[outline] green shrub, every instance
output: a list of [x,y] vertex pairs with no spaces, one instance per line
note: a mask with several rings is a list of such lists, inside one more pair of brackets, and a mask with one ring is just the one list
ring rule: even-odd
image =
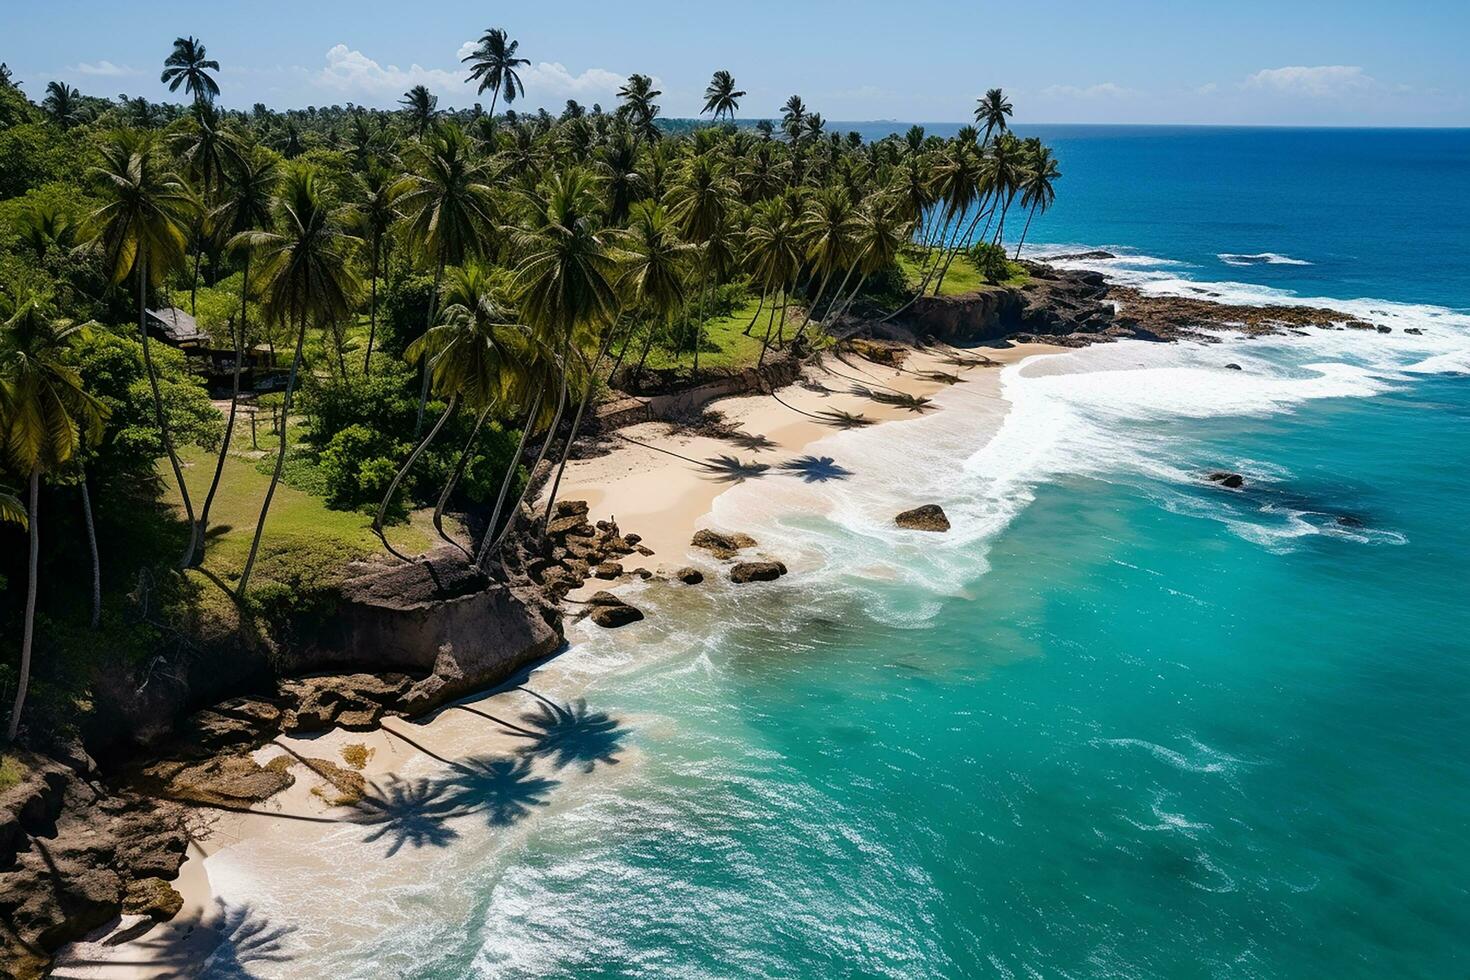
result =
[[994,284],[1006,280],[1011,275],[1004,248],[996,244],[980,242],[975,244],[969,249],[968,257],[987,282]]

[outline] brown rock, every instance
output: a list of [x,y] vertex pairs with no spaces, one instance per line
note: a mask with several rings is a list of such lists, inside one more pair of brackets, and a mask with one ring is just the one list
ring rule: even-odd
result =
[[692,546],[710,551],[718,558],[726,559],[734,557],[741,549],[753,547],[757,544],[756,540],[748,535],[738,532],[724,533],[708,529],[701,529],[695,533],[691,541]]
[[634,533],[628,533],[623,535],[623,538],[626,543],[631,546],[637,546],[642,540],[641,535]]
[[644,614],[635,607],[622,603],[616,605],[603,605],[595,607],[590,614],[592,621],[602,628],[616,628],[645,619]]
[[166,921],[173,918],[182,908],[184,898],[166,881],[156,876],[128,882],[122,902],[122,911],[126,914],[146,915],[156,921]]
[[760,581],[772,581],[788,573],[783,563],[776,561],[739,562],[731,569],[730,576],[731,580],[738,584]]
[[951,527],[947,516],[938,504],[926,504],[896,515],[895,522],[900,528],[933,532],[947,532]]
[[143,770],[143,778],[158,784],[161,796],[210,805],[244,806],[266,799],[293,784],[294,778],[287,772],[275,767],[262,767],[247,755],[233,755],[210,760],[196,765],[177,763],[158,763]]
[[616,579],[623,574],[623,566],[619,563],[610,561],[599,564],[594,571],[594,575],[599,579],[608,580]]
[[695,568],[686,566],[681,568],[676,571],[675,576],[680,582],[690,585],[701,584],[704,580],[704,576],[702,572]]

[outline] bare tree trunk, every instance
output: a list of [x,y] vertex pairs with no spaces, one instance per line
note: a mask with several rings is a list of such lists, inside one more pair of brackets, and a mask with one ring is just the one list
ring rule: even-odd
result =
[[21,655],[16,696],[8,726],[7,741],[14,742],[18,733],[21,715],[27,693],[31,666],[36,601],[38,592],[38,557],[39,551],[38,502],[40,475],[40,468],[38,464],[31,469],[29,485],[28,535],[29,539],[28,576]]
[[379,235],[375,231],[373,245],[373,259],[371,279],[370,318],[370,333],[364,360],[364,377],[370,377],[371,358],[375,339],[377,314],[377,285],[379,272],[380,252]]
[[538,390],[530,410],[515,452],[510,461],[506,475],[503,479],[496,503],[482,541],[474,560],[477,567],[483,568],[483,563],[491,546],[505,501],[518,469],[521,458],[533,427],[545,393],[545,387],[541,386]]
[[[561,388],[558,400],[558,406],[545,439],[530,472],[533,476],[553,442],[565,407],[568,381],[568,373],[565,367],[565,356],[562,357]],[[521,504],[529,487],[529,480],[527,486],[523,487],[503,526],[488,550],[497,550],[515,524]],[[485,552],[482,547],[482,561]]]
[[245,255],[241,301],[241,316],[238,329],[234,333],[234,364],[230,407],[225,431],[219,451],[213,477],[199,516],[198,528],[197,553],[201,562],[207,547],[207,530],[209,514],[219,485],[230,445],[238,408],[243,354],[243,342],[245,330],[248,298],[249,254],[248,250]]
[[749,322],[743,332],[743,336],[749,336],[763,309],[767,298],[768,290],[763,286],[759,303],[757,309]]
[[1037,207],[1034,203],[1023,228],[1023,233],[1018,242],[1015,254],[1015,260],[1019,261],[1022,247],[1029,230],[1029,226],[1036,213]]
[[806,327],[810,322],[814,311],[825,291],[832,272],[828,271],[823,277],[816,295],[807,307],[806,314],[793,339],[793,344],[801,338]]
[[84,472],[80,484],[84,515],[84,520],[91,564],[91,612],[90,625],[93,630],[97,629],[100,623],[101,588],[100,573],[100,565],[93,513],[87,479]]
[[412,561],[397,551],[388,543],[383,528],[385,513],[403,478],[437,435],[453,412],[457,404],[458,394],[451,396],[444,411],[429,432],[415,447],[406,461],[395,475],[381,502],[373,522],[372,528],[390,554],[404,561]]
[[164,447],[168,456],[178,485],[190,532],[189,542],[180,562],[180,569],[187,568],[192,561],[199,531],[191,500],[173,444],[164,411],[160,388],[152,362],[146,318],[146,284],[147,280],[146,259],[141,252],[138,259],[140,322],[141,341],[146,371],[150,383],[156,419]]
[[[763,341],[761,353],[758,359],[758,367],[762,365],[769,348],[772,328],[777,316],[777,307],[773,301]],[[783,323],[786,309],[786,294],[784,288],[781,292],[782,302],[780,306],[780,317]]]
[[255,562],[272,499],[281,475],[287,447],[286,420],[288,416],[302,360],[306,327],[304,309],[299,318],[298,335],[287,387],[284,394],[282,410],[282,422],[276,461],[254,534],[250,550],[236,590],[237,597],[243,599],[246,594],[249,578]]
[[441,539],[460,549],[469,560],[473,556],[444,532],[442,525],[443,514],[454,489],[463,475],[484,422],[490,410],[486,408],[478,414],[474,427],[460,454],[456,467],[438,499],[433,516],[433,524],[438,535]]
[[549,523],[552,510],[562,477],[566,467],[587,405],[593,395],[596,373],[611,343],[611,329],[604,341],[589,371],[578,409],[576,413],[559,462],[557,473],[552,485],[542,523]]
[[[430,359],[425,357],[424,361],[420,395],[413,438],[417,439],[422,429],[428,395],[430,380]],[[433,325],[445,263],[441,255],[438,262],[428,310],[428,316],[425,328],[425,334]]]

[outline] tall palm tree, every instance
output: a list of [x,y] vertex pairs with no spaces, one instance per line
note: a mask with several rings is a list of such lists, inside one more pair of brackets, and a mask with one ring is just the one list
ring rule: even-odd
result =
[[230,141],[220,129],[218,114],[209,103],[199,102],[192,108],[193,124],[175,135],[171,140],[172,148],[200,194],[203,207],[197,213],[198,220],[193,230],[194,258],[190,293],[191,315],[197,315],[197,291],[201,259],[210,229],[205,226],[216,192],[224,180],[224,171],[227,159],[233,151]]
[[382,166],[372,165],[357,176],[361,198],[351,211],[350,218],[352,229],[368,243],[371,257],[370,272],[370,332],[364,356],[363,371],[365,376],[371,376],[371,361],[376,333],[378,307],[377,288],[381,267],[383,241],[396,222],[402,218],[397,206],[400,182]]
[[694,371],[697,376],[700,344],[711,276],[716,271],[714,258],[723,260],[723,256],[715,256],[708,247],[717,231],[724,228],[729,211],[738,195],[738,185],[728,175],[723,164],[712,154],[691,157],[683,175],[668,196],[670,213],[685,240],[702,246],[702,292],[701,310],[696,321],[694,351]]
[[503,94],[508,105],[525,92],[517,69],[530,63],[529,59],[516,57],[519,41],[511,40],[503,29],[495,28],[486,31],[475,50],[460,60],[472,64],[466,83],[478,81],[477,95],[487,90],[493,91],[489,115],[493,119],[498,98]]
[[793,147],[797,146],[804,131],[807,115],[805,104],[799,95],[791,95],[782,107],[782,129],[788,136]]
[[809,303],[802,323],[795,337],[800,338],[826,292],[827,285],[836,270],[850,267],[849,262],[858,228],[854,205],[849,194],[843,188],[834,185],[823,189],[814,196],[797,225],[813,274],[821,277],[817,291]]
[[[425,330],[434,325],[439,291],[445,268],[482,254],[495,227],[497,215],[485,163],[479,159],[469,138],[457,124],[446,123],[409,149],[409,160],[415,169],[395,183],[393,192],[403,216],[403,232],[411,247],[435,269],[433,290]],[[415,433],[416,439],[422,427],[429,382],[427,369],[423,379]]]
[[[329,207],[312,168],[299,166],[287,172],[276,203],[278,230],[246,231],[232,239],[232,247],[253,249],[258,258],[257,291],[264,317],[284,327],[296,324],[296,343],[282,406],[283,421],[288,416],[300,371],[308,323],[323,324],[350,316],[361,285],[350,264],[349,253],[361,241],[343,231],[345,211]],[[245,596],[275,490],[278,485],[287,449],[287,425],[283,422],[275,465],[258,519],[251,547],[237,586],[237,596]]]
[[1002,203],[993,243],[997,244],[1003,241],[1004,222],[1010,206],[1019,190],[1024,173],[1027,155],[1023,143],[1011,133],[1005,133],[994,142],[988,164],[986,178],[989,186],[997,201]]
[[68,129],[83,120],[80,90],[59,81],[50,81],[47,86],[47,93],[42,103],[42,107],[49,117],[64,129]]
[[105,202],[90,216],[91,231],[100,244],[113,284],[120,283],[131,273],[136,277],[140,340],[161,439],[175,476],[191,535],[180,565],[185,568],[192,559],[196,545],[197,526],[191,500],[167,422],[156,371],[153,366],[147,322],[147,288],[162,285],[171,271],[184,262],[188,226],[196,207],[194,196],[177,176],[165,168],[152,135],[123,131],[113,134],[98,147],[102,162],[92,170],[99,182],[98,196]]
[[1062,176],[1051,150],[1038,140],[1033,143],[1028,139],[1030,152],[1025,171],[1021,179],[1021,205],[1029,208],[1028,217],[1016,249],[1015,257],[1019,260],[1022,247],[1031,222],[1038,211],[1044,214],[1055,200],[1055,183]]
[[686,301],[685,280],[696,250],[694,245],[680,239],[675,223],[664,206],[652,201],[641,201],[633,206],[627,228],[619,234],[616,256],[620,269],[617,285],[626,306],[649,318],[651,322],[635,374],[639,378],[658,327],[665,327]]
[[[790,198],[782,196],[760,202],[755,207],[751,223],[746,233],[747,256],[754,276],[768,292],[780,295],[778,337],[779,342],[784,325],[787,306],[792,285],[803,264],[803,252]],[[773,298],[759,360],[762,364],[769,345],[773,324],[777,323],[777,304]]]
[[598,157],[594,165],[594,172],[599,176],[608,202],[606,214],[608,224],[616,226],[626,221],[632,204],[644,196],[648,183],[639,168],[637,146],[629,132],[620,128],[598,152]]
[[405,108],[416,135],[422,138],[427,129],[437,115],[437,96],[431,93],[426,86],[420,84],[414,86],[405,93],[398,103]]
[[657,142],[662,136],[654,121],[660,111],[660,107],[652,101],[663,93],[652,87],[652,80],[648,75],[632,74],[616,94],[625,101],[622,110],[626,112],[633,133],[639,140],[650,143]]
[[735,82],[730,72],[722,69],[715,72],[705,93],[705,103],[701,113],[713,113],[713,119],[717,122],[724,118],[733,119],[739,107],[738,100],[746,95],[746,92],[735,89]]
[[0,428],[6,454],[17,471],[28,474],[28,505],[26,514],[29,540],[28,577],[18,685],[6,736],[12,742],[17,735],[29,683],[38,587],[39,527],[39,487],[43,475],[67,464],[77,453],[84,439],[100,440],[107,410],[103,404],[85,390],[78,370],[67,361],[66,351],[80,331],[77,327],[45,317],[35,300],[24,300],[0,333]]
[[984,96],[978,99],[974,115],[976,124],[985,126],[982,142],[989,142],[994,131],[1006,132],[1008,128],[1008,117],[1013,114],[1013,108],[1000,87],[988,89]]
[[904,207],[900,198],[880,195],[867,201],[858,210],[857,227],[853,241],[853,269],[861,273],[858,282],[846,299],[841,301],[841,291],[827,315],[828,321],[840,317],[853,302],[870,276],[894,265],[900,248],[912,232],[912,221],[904,216]]
[[[572,351],[595,346],[600,331],[614,324],[620,304],[613,283],[617,274],[608,238],[598,225],[600,194],[595,179],[586,171],[575,169],[551,174],[539,196],[543,206],[530,213],[529,227],[514,236],[516,251],[523,256],[515,270],[513,287],[520,316],[540,341],[558,352],[562,379],[557,411],[558,419],[565,404],[570,376],[573,372]],[[576,432],[574,425],[548,498],[546,513],[549,517]],[[546,436],[548,445],[556,436],[555,420]],[[585,383],[591,385],[590,371]]]
[[211,219],[220,234],[242,242],[238,249],[242,259],[242,273],[239,320],[233,331],[234,358],[230,406],[213,476],[199,515],[197,541],[200,561],[206,548],[209,513],[222,477],[237,414],[248,321],[248,304],[251,281],[251,254],[246,233],[269,227],[273,202],[280,177],[280,169],[274,157],[255,148],[242,148],[233,154],[228,168],[221,202],[211,215]]
[[165,60],[160,80],[169,85],[170,92],[176,92],[182,85],[187,93],[192,95],[195,102],[212,102],[221,92],[210,71],[219,72],[220,66],[216,60],[208,59],[204,43],[191,36],[187,38],[176,38],[173,44],[173,50]]

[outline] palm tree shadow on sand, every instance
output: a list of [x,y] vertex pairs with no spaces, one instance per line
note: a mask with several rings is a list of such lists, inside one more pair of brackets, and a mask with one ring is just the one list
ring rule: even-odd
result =
[[532,759],[524,756],[520,758],[501,758],[482,756],[465,759],[440,781],[446,800],[464,814],[482,815],[489,826],[508,826],[530,815],[534,808],[548,805],[547,797],[559,784],[559,780],[537,775],[532,771]]
[[255,970],[265,965],[291,962],[292,957],[287,949],[287,937],[296,930],[296,926],[276,925],[249,905],[229,903],[217,897],[215,908],[198,920],[179,919],[161,926],[156,933],[136,941],[143,958],[135,961],[72,959],[58,963],[64,977],[67,967],[143,967],[152,975],[168,977],[206,977],[212,980],[249,980],[260,975]]
[[763,434],[738,431],[730,434],[725,437],[739,447],[752,452],[759,452],[771,450],[777,448],[778,444]]
[[846,479],[854,475],[852,471],[839,464],[831,457],[807,455],[781,463],[779,469],[800,477],[805,483],[819,483]]
[[522,725],[537,736],[533,742],[520,748],[521,755],[545,758],[558,769],[579,765],[584,772],[592,772],[598,763],[616,764],[621,744],[629,730],[607,713],[588,710],[584,700],[559,705],[526,688],[519,688],[539,700],[536,709],[521,716]]
[[458,839],[459,834],[447,821],[466,812],[462,800],[453,799],[443,781],[425,779],[405,780],[393,775],[385,784],[369,786],[347,821],[368,829],[364,843],[388,842],[385,857],[393,857],[406,845],[417,849],[427,846],[446,847]]
[[722,455],[705,459],[701,464],[708,473],[706,478],[714,482],[736,484],[765,475],[771,469],[768,464],[756,462],[744,462],[731,455]]

